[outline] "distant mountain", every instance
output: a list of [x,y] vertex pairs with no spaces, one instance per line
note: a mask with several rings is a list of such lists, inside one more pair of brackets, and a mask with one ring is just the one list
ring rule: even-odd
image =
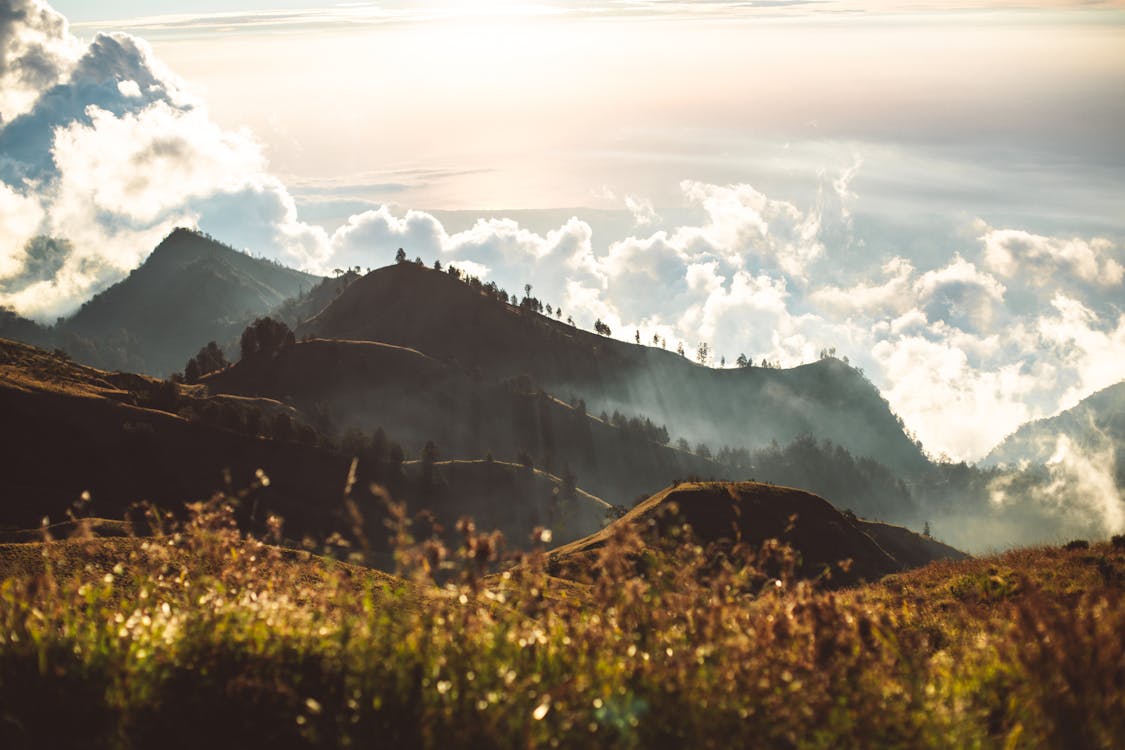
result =
[[676,479],[692,476],[714,477],[725,472],[716,462],[669,446],[667,432],[637,420],[619,419],[616,425],[589,414],[580,402],[568,404],[541,390],[527,377],[488,382],[461,368],[409,348],[382,343],[316,339],[294,343],[270,358],[248,359],[202,380],[212,393],[278,399],[298,408],[327,432],[341,434],[358,430],[368,437],[380,427],[403,443],[410,455],[418,455],[427,441],[434,441],[441,456],[480,460],[491,454],[498,460],[517,462],[522,458],[556,475],[573,474],[581,486],[613,504],[627,506]]
[[[621,519],[588,537],[550,551],[552,571],[563,578],[588,576],[597,558],[597,550],[606,545],[620,526],[628,527],[639,534],[648,549],[658,551],[673,538],[669,532],[685,523],[689,525],[696,541],[702,544],[743,541],[755,546],[768,539],[778,539],[789,544],[800,553],[800,574],[813,578],[829,567],[832,572],[830,583],[837,585],[876,580],[883,576],[941,559],[960,559],[966,556],[957,550],[901,528],[850,519],[820,497],[801,490],[752,482],[730,483],[709,482],[684,484],[668,488],[639,504]],[[837,566],[843,560],[851,560],[850,566]]]
[[1047,463],[1057,451],[1059,438],[1064,437],[1078,448],[1099,450],[1108,447],[1114,450],[1118,457],[1119,484],[1125,484],[1125,380],[1089,396],[1074,407],[1055,416],[1025,424],[995,447],[981,463],[988,466],[1015,465],[1025,462],[1036,464]]
[[162,241],[143,264],[118,283],[89,300],[76,314],[56,327],[55,338],[61,346],[78,359],[103,368],[146,372],[160,376],[182,370],[187,360],[211,339],[223,343],[234,340],[254,317],[265,315],[288,299],[310,290],[323,279],[246,255],[197,232],[178,228]]
[[413,349],[454,364],[485,379],[509,378],[528,373],[547,390],[570,400],[572,395],[585,400],[591,412],[621,410],[667,424],[691,441],[753,448],[788,442],[805,433],[837,443],[857,456],[873,457],[904,476],[923,470],[928,462],[874,386],[856,370],[833,358],[787,370],[757,367],[717,369],[701,366],[675,353],[658,348],[632,344],[584,331],[525,306],[503,302],[494,288],[407,262],[375,271],[349,285],[329,306],[298,329],[298,335],[384,342]]
[[24,342],[36,346],[49,348],[54,345],[54,336],[51,330],[31,320],[24,318],[8,308],[0,307],[0,338]]

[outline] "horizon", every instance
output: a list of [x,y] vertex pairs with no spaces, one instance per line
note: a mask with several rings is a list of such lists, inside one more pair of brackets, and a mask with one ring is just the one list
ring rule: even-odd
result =
[[[313,272],[391,264],[394,250],[461,265],[512,290],[531,284],[543,300],[563,305],[587,329],[599,317],[622,339],[662,337],[691,351],[704,341],[731,365],[739,354],[795,366],[830,346],[862,369],[932,454],[975,461],[1023,423],[1056,413],[1125,378],[1125,101],[1125,15],[1119,2],[1088,10],[1072,3],[998,4],[971,11],[881,3],[795,3],[761,9],[721,2],[687,10],[681,4],[549,3],[337,4],[259,0],[240,3],[86,3],[1,0],[14,13],[3,21],[0,76],[0,304],[42,321],[66,314],[140,264],[173,225],[195,225],[227,244]],[[31,237],[62,239],[46,255],[28,253]]]

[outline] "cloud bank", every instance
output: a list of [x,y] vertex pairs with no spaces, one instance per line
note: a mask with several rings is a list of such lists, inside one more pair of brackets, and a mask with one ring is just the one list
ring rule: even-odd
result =
[[85,46],[69,33],[65,19],[38,0],[0,0],[0,303],[45,321],[66,313],[137,266],[174,225],[196,225],[229,243],[312,271],[387,264],[398,246],[429,261],[452,262],[516,291],[531,283],[535,294],[586,327],[599,317],[622,339],[662,340],[691,352],[706,341],[718,362],[732,364],[739,355],[789,366],[809,361],[830,346],[863,368],[929,450],[958,459],[976,459],[1023,422],[1070,406],[1085,395],[1125,378],[1125,254],[1119,242],[1101,236],[1059,236],[968,217],[948,238],[941,257],[912,255],[907,237],[882,237],[879,252],[869,249],[870,232],[861,227],[863,197],[853,184],[864,160],[819,175],[815,197],[799,202],[764,193],[750,184],[683,181],[678,189],[692,219],[668,223],[645,196],[621,195],[619,208],[633,217],[633,233],[595,243],[591,224],[576,215],[550,231],[531,231],[512,219],[486,219],[455,233],[430,214],[382,206],[354,215],[333,232],[301,220],[291,192],[270,170],[262,147],[250,133],[224,130],[210,118],[205,104],[156,59],[148,43],[127,34],[100,34]]

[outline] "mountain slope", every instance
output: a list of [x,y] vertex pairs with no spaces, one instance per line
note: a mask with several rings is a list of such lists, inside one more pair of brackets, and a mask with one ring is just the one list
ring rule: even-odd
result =
[[[897,557],[869,533],[873,525],[849,520],[824,499],[801,490],[750,482],[734,483],[691,483],[670,487],[639,504],[623,517],[590,537],[556,548],[550,554],[554,571],[564,577],[584,575],[596,559],[596,551],[605,545],[620,526],[636,530],[651,548],[657,549],[669,539],[671,530],[684,523],[690,525],[696,541],[703,544],[735,540],[757,545],[770,538],[788,543],[801,554],[801,574],[814,577],[827,567],[832,568],[832,584],[839,585],[874,579],[935,560],[964,558],[963,553],[899,528],[875,529],[875,536],[892,543]],[[842,560],[852,560],[846,570],[836,567]]]
[[182,369],[187,359],[209,340],[224,342],[235,338],[247,323],[315,285],[321,278],[243,254],[198,233],[178,228],[163,240],[144,263],[123,280],[90,300],[72,317],[61,324],[57,331],[59,341],[77,358],[105,368],[139,370],[161,375]]
[[893,469],[907,474],[923,470],[927,461],[872,384],[840,361],[829,359],[788,370],[766,368],[710,369],[662,349],[630,344],[584,331],[530,310],[501,302],[485,288],[412,263],[403,263],[374,271],[350,285],[336,300],[297,331],[327,338],[378,341],[412,348],[493,379],[529,374],[551,392],[582,397],[592,411],[621,409],[669,425],[690,440],[752,448],[789,441],[807,432],[839,444],[858,456],[875,457]]
[[492,455],[499,460],[518,461],[522,455],[557,476],[572,472],[578,484],[614,505],[626,506],[676,479],[696,475],[714,477],[722,471],[713,461],[673,448],[636,429],[612,425],[587,413],[580,403],[567,404],[538,388],[527,377],[501,382],[485,382],[462,369],[407,347],[372,342],[312,339],[287,347],[272,358],[244,360],[202,380],[212,393],[282,400],[321,421],[326,431],[346,433],[354,428],[369,436],[379,427],[403,443],[410,455],[418,455],[427,441],[435,441],[440,455],[473,460]]
[[[150,501],[163,509],[182,513],[185,503],[207,498],[220,489],[242,490],[258,483],[259,468],[270,481],[249,493],[237,513],[248,528],[262,531],[269,513],[283,516],[285,537],[323,539],[335,532],[350,533],[355,529],[344,491],[353,467],[351,454],[300,441],[262,437],[266,422],[258,415],[256,430],[246,418],[259,408],[255,401],[234,414],[239,430],[194,417],[214,407],[223,412],[238,408],[231,397],[207,397],[203,387],[182,388],[144,376],[100,371],[29,346],[0,340],[0,451],[6,471],[0,473],[0,532],[38,527],[43,516],[60,522],[85,491],[93,498],[81,511],[112,520],[121,519],[138,501]],[[381,470],[359,461],[351,496],[364,518],[362,530],[370,545],[371,563],[390,566],[386,506],[370,488],[376,481],[388,487],[410,514],[431,510],[449,542],[457,542],[455,524],[463,515],[477,516],[480,531],[503,530],[514,547],[526,547],[535,526],[555,525],[564,539],[580,537],[602,527],[611,508],[599,499],[576,488],[569,491],[559,477],[501,462],[437,463],[431,478],[419,461]]]
[[[995,447],[981,463],[988,465],[1016,465],[1022,462],[1040,464],[1048,462],[1058,449],[1059,439],[1064,437],[1077,447],[1088,450],[1099,450],[1105,447],[1113,447],[1119,456],[1125,458],[1125,380],[1089,396],[1074,407],[1055,416],[1025,424]],[[1125,463],[1118,459],[1119,471],[1125,472]]]

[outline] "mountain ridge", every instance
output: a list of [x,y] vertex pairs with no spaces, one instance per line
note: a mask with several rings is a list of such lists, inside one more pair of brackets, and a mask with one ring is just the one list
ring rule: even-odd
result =
[[414,348],[494,379],[529,374],[550,391],[582,397],[593,412],[619,409],[648,415],[656,421],[671,424],[693,442],[718,439],[731,446],[754,447],[791,440],[806,432],[843,445],[857,455],[875,457],[906,475],[922,470],[928,461],[875,387],[854,369],[832,358],[785,370],[755,367],[715,369],[694,363],[676,353],[587,332],[524,307],[505,303],[476,281],[467,282],[449,274],[406,262],[376,270],[349,285],[330,305],[297,329],[298,336],[380,341]]

